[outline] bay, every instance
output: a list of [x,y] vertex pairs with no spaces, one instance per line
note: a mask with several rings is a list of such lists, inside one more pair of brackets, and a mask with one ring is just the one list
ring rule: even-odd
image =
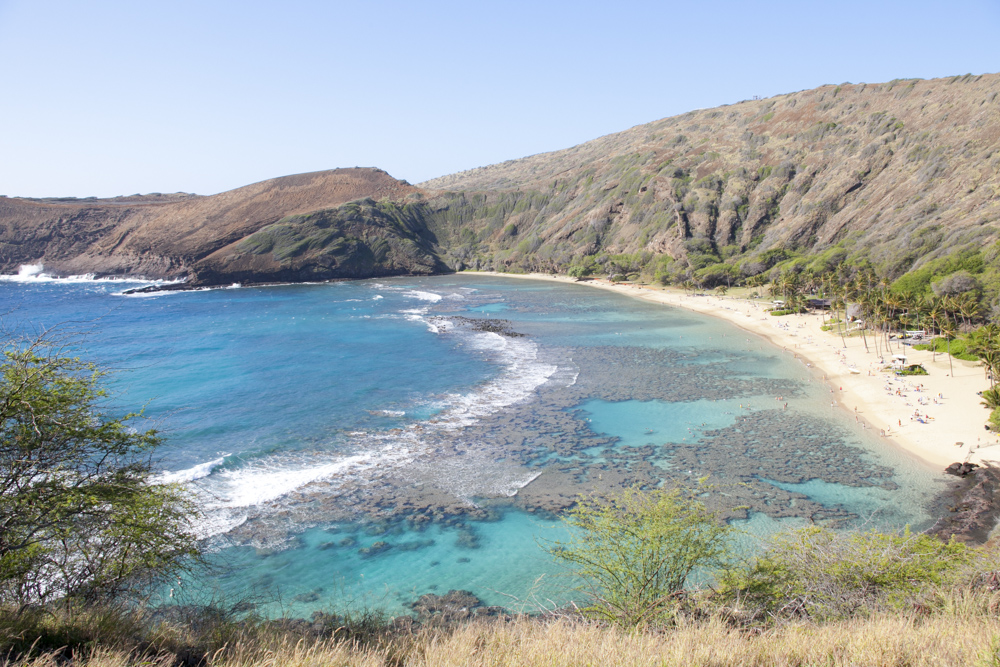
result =
[[694,484],[707,477],[707,501],[728,509],[733,522],[756,534],[809,522],[840,528],[863,525],[924,528],[931,520],[928,501],[943,484],[942,476],[858,429],[852,418],[830,407],[827,390],[802,363],[725,322],[581,286],[468,275],[126,295],[133,282],[23,280],[0,283],[0,303],[7,328],[55,326],[64,333],[88,332],[73,342],[73,351],[119,370],[113,380],[118,410],[141,406],[165,435],[161,479],[186,484],[205,511],[197,526],[218,567],[213,576],[177,585],[172,602],[248,599],[266,613],[306,616],[313,611],[365,606],[402,614],[418,595],[465,588],[489,604],[532,610],[570,600],[569,583],[538,544],[563,535],[557,516],[582,493],[606,493],[630,485]]

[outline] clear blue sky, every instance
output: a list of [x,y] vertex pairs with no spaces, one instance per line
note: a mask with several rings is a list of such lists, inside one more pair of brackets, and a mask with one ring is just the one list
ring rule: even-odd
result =
[[691,110],[841,82],[870,82],[1000,71],[1000,4],[999,0],[791,2],[502,1],[421,2],[222,1],[0,0],[0,194],[27,196],[91,196],[182,191],[210,194],[274,176],[339,167],[377,166],[414,183],[443,174],[569,146],[639,124]]

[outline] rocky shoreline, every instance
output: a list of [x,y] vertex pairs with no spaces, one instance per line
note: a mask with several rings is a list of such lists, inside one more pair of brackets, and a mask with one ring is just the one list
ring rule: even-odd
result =
[[974,544],[984,544],[1000,520],[1000,499],[997,492],[1000,487],[1000,467],[965,463],[954,463],[945,470],[961,479],[953,489],[941,496],[946,503],[944,509],[947,513],[940,517],[927,532],[944,540],[953,539],[962,542]]

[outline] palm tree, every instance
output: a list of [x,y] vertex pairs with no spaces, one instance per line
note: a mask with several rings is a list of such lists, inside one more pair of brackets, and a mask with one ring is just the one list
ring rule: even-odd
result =
[[846,340],[843,325],[846,318],[846,303],[844,299],[840,294],[837,294],[833,297],[831,306],[838,311],[842,307],[844,308],[845,314],[844,318],[838,318],[838,331],[841,335],[843,348],[846,348]]
[[927,315],[933,326],[931,331],[932,361],[936,361],[936,344],[934,340],[936,330],[938,329],[938,325],[944,315],[944,311],[941,303],[939,299],[935,297],[931,297],[927,303]]
[[967,328],[971,327],[972,320],[979,316],[980,309],[980,305],[977,299],[971,292],[963,293],[958,299],[957,304],[958,311],[962,318]]
[[996,348],[990,347],[976,354],[983,362],[991,388],[995,387],[996,381],[998,364],[1000,364],[1000,352]]
[[984,373],[989,381],[991,388],[995,386],[998,368],[1000,368],[1000,326],[991,323],[980,327],[970,333],[967,340],[967,348],[969,352],[976,355],[984,365]]
[[797,309],[800,300],[802,288],[802,281],[800,276],[797,272],[791,271],[787,271],[782,273],[779,279],[779,287],[788,307],[794,310]]
[[947,343],[949,365],[951,377],[954,377],[953,372],[952,357],[950,352],[951,340],[955,337],[956,331],[955,325],[950,318],[946,318],[941,327],[942,333],[945,335]]
[[866,352],[870,352],[865,332],[870,319],[870,304],[868,284],[864,275],[859,274],[852,286],[853,294],[860,308],[862,318],[860,328],[866,350]]

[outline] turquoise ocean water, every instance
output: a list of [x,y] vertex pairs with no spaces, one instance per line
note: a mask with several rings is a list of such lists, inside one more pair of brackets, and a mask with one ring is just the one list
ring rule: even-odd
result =
[[944,485],[941,476],[858,429],[852,418],[830,408],[827,390],[800,362],[725,322],[580,286],[467,275],[122,296],[134,283],[86,280],[51,281],[36,275],[0,282],[0,305],[8,328],[53,327],[90,332],[76,345],[80,354],[120,370],[113,380],[118,405],[145,408],[167,438],[161,457],[162,479],[183,483],[205,511],[196,526],[218,566],[213,574],[176,589],[174,601],[216,598],[257,600],[268,613],[300,614],[370,604],[400,614],[419,595],[466,588],[489,603],[527,609],[564,602],[573,595],[538,543],[562,536],[557,514],[579,493],[602,492],[634,483],[652,486],[709,478],[720,506],[741,506],[732,519],[754,533],[812,521],[827,525],[925,526],[930,520],[928,501]]

